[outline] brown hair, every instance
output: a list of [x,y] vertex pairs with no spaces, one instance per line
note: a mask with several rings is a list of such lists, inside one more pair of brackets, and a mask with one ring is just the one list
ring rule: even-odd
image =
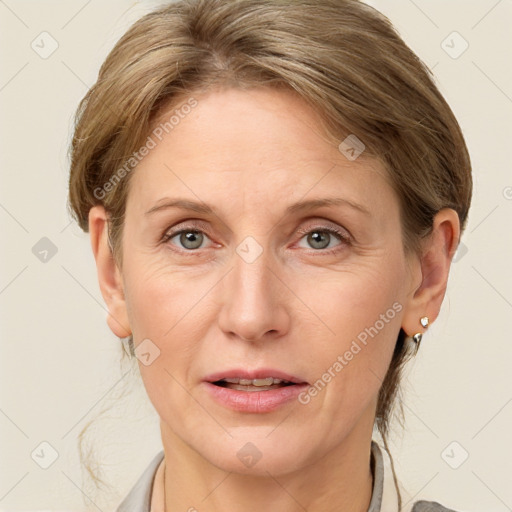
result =
[[[471,199],[472,185],[470,158],[459,126],[450,108],[438,90],[428,69],[398,35],[387,18],[371,7],[356,0],[178,0],[140,18],[120,39],[101,67],[97,81],[80,103],[72,145],[69,202],[72,213],[83,230],[88,231],[88,212],[93,205],[103,204],[111,216],[110,235],[116,261],[122,266],[120,244],[130,173],[126,163],[143,144],[160,114],[171,105],[177,106],[196,93],[215,87],[284,87],[298,94],[322,116],[328,137],[338,145],[347,134],[353,134],[367,146],[363,156],[379,159],[384,165],[400,200],[404,251],[420,251],[422,238],[431,232],[435,214],[442,208],[453,208],[458,214],[462,231],[465,227]],[[375,422],[385,442],[393,403],[399,388],[399,375],[405,360],[404,350],[405,332],[401,329],[389,369],[379,393]]]

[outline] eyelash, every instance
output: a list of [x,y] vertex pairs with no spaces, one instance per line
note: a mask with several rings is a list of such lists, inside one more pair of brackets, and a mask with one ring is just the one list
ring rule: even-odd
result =
[[[301,239],[306,235],[315,232],[327,233],[338,238],[341,243],[333,248],[327,249],[310,249],[311,252],[318,253],[325,255],[334,254],[343,249],[344,246],[350,244],[350,238],[345,231],[335,227],[321,226],[314,226],[306,228],[300,228],[297,232],[302,235]],[[180,229],[173,231],[166,231],[163,236],[161,242],[165,244],[177,235],[179,235],[183,233],[192,232],[200,233],[208,236],[208,230],[205,225],[196,226],[190,225],[181,227]],[[177,248],[176,250],[182,253],[186,253],[193,255],[201,250],[199,249],[183,249]]]

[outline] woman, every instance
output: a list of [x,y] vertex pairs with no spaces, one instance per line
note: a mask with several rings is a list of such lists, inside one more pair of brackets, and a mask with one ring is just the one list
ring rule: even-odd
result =
[[109,310],[108,325],[137,358],[147,394],[159,415],[163,448],[117,510],[122,511],[234,510],[311,511],[451,511],[435,502],[404,503],[391,461],[371,436],[376,425],[386,448],[390,414],[403,364],[418,351],[422,336],[439,314],[453,257],[466,223],[472,188],[470,160],[458,123],[423,65],[381,14],[357,0],[179,0],[140,19],[119,41],[102,66],[99,77],[80,105],[72,147],[70,206],[81,227],[90,234],[101,290]]

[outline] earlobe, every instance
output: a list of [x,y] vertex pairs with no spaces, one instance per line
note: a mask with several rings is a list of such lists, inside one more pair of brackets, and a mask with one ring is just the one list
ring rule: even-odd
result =
[[128,337],[131,333],[128,318],[123,283],[121,273],[114,259],[109,242],[108,233],[108,215],[103,206],[98,205],[91,208],[89,215],[89,229],[91,245],[96,263],[100,289],[109,311],[107,322],[110,328],[115,335],[121,338]]
[[421,275],[421,284],[411,291],[409,303],[403,318],[402,327],[408,336],[412,337],[417,334],[421,334],[425,332],[427,326],[423,326],[422,318],[428,317],[428,323],[432,324],[439,314],[446,290],[451,262],[458,245],[460,234],[460,227],[458,215],[453,209],[445,208],[438,212],[434,220],[432,232],[424,244],[423,254],[420,259]]

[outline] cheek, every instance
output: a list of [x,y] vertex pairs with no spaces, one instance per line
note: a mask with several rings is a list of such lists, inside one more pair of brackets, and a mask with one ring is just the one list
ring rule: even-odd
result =
[[403,300],[400,283],[404,283],[403,268],[400,260],[384,262],[380,261],[380,265],[366,268],[358,271],[332,274],[329,281],[317,286],[308,298],[308,304],[322,320],[320,332],[323,334],[314,336],[312,330],[308,331],[314,340],[314,348],[310,354],[310,360],[316,374],[315,388],[321,391],[316,395],[320,398],[317,405],[323,402],[332,404],[331,413],[333,417],[343,416],[349,410],[362,410],[376,397],[390,363],[397,337],[400,329],[403,307]]
[[[317,323],[321,323],[323,336],[319,338],[323,348],[333,347],[340,348],[351,340],[358,339],[363,342],[369,336],[368,330],[375,336],[382,334],[386,336],[390,331],[399,330],[403,298],[400,284],[404,281],[403,268],[398,261],[380,261],[375,265],[343,272],[330,272],[326,279],[316,278],[312,287],[311,280],[295,280],[297,284],[294,289],[299,297],[305,297],[305,302],[316,317]],[[340,345],[334,340],[339,340]]]
[[[131,262],[127,262],[125,273],[125,294],[129,316],[135,340],[142,337],[152,337],[159,340],[166,339],[166,344],[176,338],[173,333],[184,324],[191,324],[190,319],[201,313],[207,301],[203,300],[215,283],[215,277],[213,273],[200,275],[182,270],[177,271],[164,262],[158,261],[162,258],[134,258]],[[198,326],[197,322],[192,325]]]
[[141,347],[146,343],[150,352],[157,354],[150,364],[144,364],[143,358],[139,358],[139,370],[149,398],[161,417],[172,418],[172,411],[186,409],[190,397],[184,390],[188,385],[189,375],[201,353],[202,341],[206,338],[205,331],[210,321],[206,316],[204,294],[211,286],[183,273],[170,271],[162,266],[143,266],[137,267],[127,265],[127,274],[125,294],[137,354],[139,343]]
[[205,344],[208,337],[208,331],[216,320],[217,316],[211,301],[211,294],[219,277],[212,272],[205,273],[201,276],[196,273],[173,269],[157,261],[153,263],[149,257],[142,262],[134,258],[126,264],[125,294],[129,318],[137,354],[137,345],[145,340],[150,340],[157,348],[158,357],[148,366],[139,363],[140,372],[150,398],[157,407],[158,401],[181,400],[182,388],[179,384],[187,386],[202,354],[207,348]]

